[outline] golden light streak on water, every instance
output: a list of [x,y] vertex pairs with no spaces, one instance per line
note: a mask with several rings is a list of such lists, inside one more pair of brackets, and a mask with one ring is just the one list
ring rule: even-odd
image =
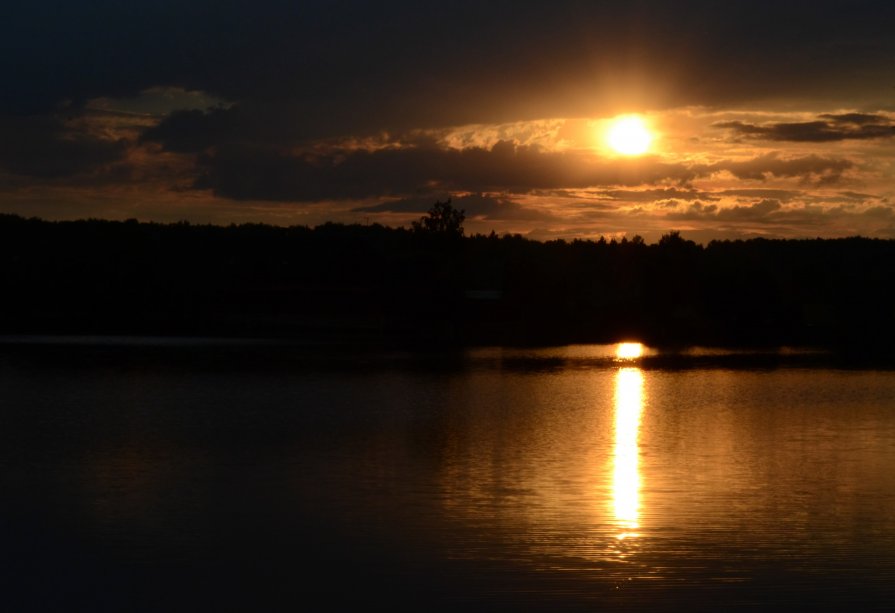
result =
[[616,376],[615,391],[615,432],[613,482],[612,488],[614,517],[621,531],[619,538],[637,535],[630,532],[639,528],[641,479],[639,469],[639,447],[638,442],[641,417],[643,410],[643,396],[644,378],[640,369],[631,367],[619,369]]

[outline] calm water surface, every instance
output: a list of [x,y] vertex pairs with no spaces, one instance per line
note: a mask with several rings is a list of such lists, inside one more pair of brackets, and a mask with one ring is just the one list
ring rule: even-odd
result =
[[795,356],[750,357],[700,353],[666,359],[658,355],[618,360],[616,346],[585,346],[535,350],[481,349],[450,356],[398,354],[316,356],[306,350],[198,343],[149,345],[134,343],[6,346],[0,354],[0,533],[3,567],[0,605],[6,610],[328,610],[408,605],[426,609],[541,610],[717,610],[737,608],[886,610],[895,600],[895,371],[843,370]]

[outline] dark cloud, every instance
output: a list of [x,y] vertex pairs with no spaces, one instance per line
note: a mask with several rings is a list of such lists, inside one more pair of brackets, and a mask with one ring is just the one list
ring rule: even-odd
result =
[[[147,129],[140,138],[144,142],[159,143],[166,151],[198,153],[215,146],[245,145],[289,147],[313,142],[317,139],[335,135],[350,137],[357,136],[381,135],[382,131],[363,120],[366,116],[362,109],[355,109],[352,117],[341,119],[338,128],[330,126],[331,118],[319,117],[313,121],[294,104],[287,100],[271,101],[248,100],[228,106],[217,106],[206,109],[189,109],[175,110],[163,118],[158,124]],[[408,123],[404,127],[413,127]]]
[[92,171],[123,158],[128,148],[125,140],[100,138],[91,134],[78,125],[69,125],[61,119],[50,116],[38,116],[16,117],[0,117],[0,167],[14,174],[43,179],[66,177]]
[[844,171],[853,167],[854,163],[847,159],[823,157],[814,154],[795,158],[782,158],[776,153],[772,152],[744,161],[725,161],[704,167],[701,174],[710,174],[715,172],[726,171],[740,179],[753,180],[765,180],[772,177],[785,178],[791,178],[796,177],[806,181],[812,180],[824,183],[832,183],[838,180]]
[[890,119],[884,116],[876,114],[854,113],[841,113],[839,114],[822,114],[818,116],[829,121],[836,124],[872,125],[877,124],[884,124],[891,123]]
[[445,149],[433,145],[331,153],[294,155],[286,151],[248,146],[221,148],[200,157],[204,173],[196,183],[198,189],[211,189],[220,196],[236,199],[311,201],[397,196],[435,189],[446,191],[527,193],[533,190],[584,187],[599,185],[635,185],[655,183],[663,180],[686,181],[697,176],[687,165],[666,163],[653,159],[637,159],[613,161],[595,160],[591,154],[572,152],[547,152],[533,146],[519,146],[502,140],[491,148]]
[[692,189],[673,188],[669,188],[634,190],[607,190],[596,193],[598,195],[613,200],[629,202],[653,202],[667,200],[693,201],[698,200],[717,200],[717,197],[708,192]]
[[863,201],[869,200],[880,199],[880,197],[875,195],[858,192],[848,191],[842,191],[838,192],[839,196],[843,198],[848,200]]
[[[456,208],[464,210],[468,219],[497,220],[545,220],[554,218],[552,214],[529,207],[524,206],[507,198],[480,194],[470,194],[452,198],[452,203]],[[436,200],[446,200],[450,195],[432,195],[400,199],[381,203],[374,205],[355,208],[352,212],[371,213],[424,213],[430,209]]]
[[[549,3],[522,0],[370,3],[361,0],[285,2],[274,0],[188,1],[134,0],[130,2],[46,0],[7,7],[0,29],[0,67],[8,86],[0,106],[16,113],[45,112],[66,103],[77,106],[92,98],[130,96],[150,87],[167,86],[203,91],[241,105],[253,123],[292,121],[295,131],[324,136],[363,131],[592,114],[601,100],[607,108],[620,103],[654,106],[721,103],[774,96],[814,96],[836,91],[844,101],[892,81],[895,44],[888,25],[895,20],[895,7],[883,0],[847,2],[782,3],[765,0],[730,0],[722,5],[708,0],[601,2],[559,0]],[[624,100],[614,100],[607,92],[622,92]],[[755,32],[761,32],[761,45],[755,44]]]
[[710,219],[728,222],[754,222],[769,221],[782,209],[782,205],[777,200],[767,199],[748,205],[737,205],[730,207],[720,207],[714,204],[708,205],[697,202],[689,206],[685,211],[668,213],[667,218],[671,220],[682,221],[703,220]]
[[[212,189],[216,195],[239,200],[270,200],[303,202],[380,197],[401,197],[434,190],[482,193],[491,192],[528,193],[542,190],[604,186],[633,186],[672,182],[680,184],[726,171],[741,179],[764,180],[773,177],[797,177],[805,181],[833,182],[852,165],[850,161],[813,155],[795,158],[781,158],[773,153],[742,161],[723,161],[711,165],[670,163],[651,158],[607,160],[583,152],[549,152],[534,146],[521,146],[503,140],[490,148],[445,149],[431,143],[410,147],[295,154],[281,149],[253,146],[231,146],[218,148],[200,156],[201,177],[194,183],[197,189]],[[604,192],[610,197],[630,196],[645,201],[664,198],[694,199],[698,192],[677,188],[663,188],[648,192],[628,191]]]
[[697,201],[688,206],[684,211],[672,212],[668,213],[666,217],[671,220],[679,221],[696,220],[705,218],[707,216],[715,214],[718,210],[718,205],[715,204],[705,205],[701,202]]
[[[159,143],[164,150],[183,153],[199,153],[214,145],[241,140],[240,136],[249,134],[248,127],[239,110],[218,107],[205,110],[194,109],[173,111],[158,124],[145,130],[141,136],[141,141]],[[254,133],[253,140],[263,139],[263,134]]]
[[774,199],[781,202],[786,202],[803,196],[804,192],[797,190],[767,189],[758,188],[750,189],[728,189],[715,192],[719,197],[727,196],[747,198],[763,198]]
[[812,205],[784,207],[777,200],[767,199],[743,206],[723,207],[694,203],[685,210],[666,213],[665,218],[670,221],[683,221],[710,229],[709,235],[725,231],[733,231],[741,236],[750,229],[777,232],[782,236],[803,236],[808,228],[821,233],[833,231],[837,236],[858,235],[871,235],[892,236],[895,213],[891,207],[880,205],[857,211],[846,207],[827,207]]
[[[853,204],[885,201],[878,196],[858,192],[842,191],[833,195],[826,193],[819,195],[800,190],[769,189],[763,188],[704,190],[671,188],[641,189],[629,190],[625,189],[596,191],[591,194],[614,201],[652,203],[668,210],[678,208],[688,203],[696,203],[697,207],[684,209],[694,212],[713,211],[718,207],[710,208],[702,203],[726,201],[732,198],[738,201],[749,200],[755,202],[756,197],[765,203],[777,203],[820,201],[826,203],[840,202]],[[749,205],[751,210],[761,210]],[[761,162],[761,157],[752,162]],[[757,176],[765,177],[761,172]]]
[[718,210],[717,215],[719,219],[735,220],[753,220],[765,218],[770,214],[782,209],[780,202],[776,200],[768,199],[757,202],[751,205],[743,206],[738,205]]
[[895,214],[891,207],[879,205],[867,209],[861,214],[865,217],[883,219],[891,219]]
[[895,123],[886,116],[854,113],[844,114],[822,114],[820,120],[808,122],[784,123],[754,124],[739,121],[717,122],[713,127],[731,130],[736,134],[750,138],[777,141],[810,142],[823,142],[856,139],[860,140],[884,138],[895,136]]
[[[442,201],[450,199],[450,195],[433,194],[428,196],[411,197],[387,201],[372,205],[358,207],[351,209],[352,212],[371,213],[426,213],[436,201]],[[461,198],[453,198],[452,202],[457,208],[466,209],[460,202]]]

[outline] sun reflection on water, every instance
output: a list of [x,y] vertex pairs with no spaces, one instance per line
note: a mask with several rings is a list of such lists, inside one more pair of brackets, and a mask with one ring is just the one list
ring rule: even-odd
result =
[[613,482],[612,486],[614,515],[618,526],[622,531],[618,538],[624,538],[637,535],[633,532],[639,527],[641,482],[639,468],[639,450],[638,441],[641,416],[643,409],[643,393],[644,379],[640,368],[627,367],[619,370],[616,376],[615,395],[615,436]]

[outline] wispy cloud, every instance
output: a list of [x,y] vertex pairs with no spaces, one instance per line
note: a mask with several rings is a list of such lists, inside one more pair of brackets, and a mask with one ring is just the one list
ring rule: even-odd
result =
[[737,135],[759,140],[805,142],[822,142],[889,138],[895,136],[895,122],[890,117],[878,114],[844,113],[842,114],[820,114],[818,120],[806,122],[786,122],[755,124],[738,121],[716,122],[713,127],[729,130]]

